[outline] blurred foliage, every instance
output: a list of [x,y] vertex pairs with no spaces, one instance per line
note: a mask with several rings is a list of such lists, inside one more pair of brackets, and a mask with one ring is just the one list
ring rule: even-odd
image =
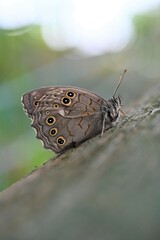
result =
[[134,30],[136,37],[141,38],[143,41],[147,39],[154,39],[160,35],[159,23],[160,23],[159,11],[150,12],[146,14],[143,14],[134,16],[133,21],[134,26]]
[[137,49],[136,49],[143,57],[143,59],[147,57],[147,58],[151,58],[153,62],[154,60],[156,63],[158,59],[159,61],[160,51],[159,43],[160,35],[160,27],[159,29],[160,23],[160,18],[159,11],[160,9],[156,10],[156,11],[141,15],[137,15],[133,18],[134,30],[135,35],[136,39],[136,43]]
[[121,51],[116,53],[107,53],[102,56],[96,57],[81,57],[75,54],[70,50],[63,52],[59,52],[49,49],[45,44],[42,39],[39,26],[31,26],[25,31],[22,29],[11,31],[0,30],[0,51],[1,55],[0,62],[0,69],[1,73],[0,78],[0,164],[0,191],[22,177],[54,155],[55,154],[42,148],[40,142],[36,140],[34,132],[30,126],[30,121],[23,112],[20,100],[22,94],[34,88],[38,88],[47,85],[64,84],[80,86],[95,91],[103,97],[110,96],[116,83],[115,78],[119,76],[120,72],[127,67],[130,73],[128,79],[121,88],[121,92],[127,105],[141,95],[149,87],[156,81],[159,80],[160,72],[159,64],[160,52],[159,38],[160,36],[160,13],[157,11],[133,17],[134,30],[134,34],[132,39],[128,46]]
[[0,65],[1,73],[0,82],[15,78],[20,76],[26,72],[31,71],[40,66],[54,60],[56,58],[62,54],[62,53],[51,50],[46,46],[42,39],[39,26],[29,26],[25,29],[21,29],[9,31],[0,29],[0,52],[2,57],[0,59]]

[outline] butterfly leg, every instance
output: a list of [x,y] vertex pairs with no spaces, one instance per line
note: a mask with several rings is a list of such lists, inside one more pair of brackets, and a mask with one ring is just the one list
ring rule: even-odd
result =
[[107,114],[106,112],[103,118],[102,127],[101,136],[102,136],[105,130],[106,120]]

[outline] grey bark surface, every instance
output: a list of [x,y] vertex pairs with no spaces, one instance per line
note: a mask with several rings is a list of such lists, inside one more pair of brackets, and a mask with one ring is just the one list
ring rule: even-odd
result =
[[41,167],[37,169],[24,178],[14,184],[4,191],[0,193],[0,239],[15,239],[28,240],[30,239],[79,240],[83,239],[88,240],[145,239],[160,239],[160,83],[154,87],[128,109],[127,113],[127,117],[121,119],[117,126],[109,130],[101,137],[99,136],[86,142],[75,149],[70,150],[62,155],[50,160]]

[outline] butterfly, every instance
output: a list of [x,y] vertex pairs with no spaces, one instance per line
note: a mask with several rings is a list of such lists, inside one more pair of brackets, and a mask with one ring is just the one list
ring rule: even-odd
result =
[[123,73],[120,77],[120,81],[114,91],[112,98],[108,100],[106,100],[94,93],[85,89],[69,86],[59,86],[47,87],[36,89],[26,93],[22,97],[22,102],[24,110],[31,119],[32,121],[31,125],[36,131],[36,137],[42,141],[45,148],[53,151],[58,154],[65,152],[69,148],[75,147],[81,143],[99,134],[103,135],[104,132],[115,125],[119,118],[121,112],[124,116],[124,113],[121,108],[121,100],[119,96],[116,96],[118,89],[121,83],[126,70]]

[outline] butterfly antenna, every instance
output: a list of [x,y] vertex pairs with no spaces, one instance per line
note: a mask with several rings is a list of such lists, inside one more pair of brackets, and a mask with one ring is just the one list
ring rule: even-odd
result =
[[126,68],[120,76],[119,82],[116,87],[113,93],[113,97],[115,97],[116,94],[118,89],[121,84],[125,74],[127,71],[127,70]]

